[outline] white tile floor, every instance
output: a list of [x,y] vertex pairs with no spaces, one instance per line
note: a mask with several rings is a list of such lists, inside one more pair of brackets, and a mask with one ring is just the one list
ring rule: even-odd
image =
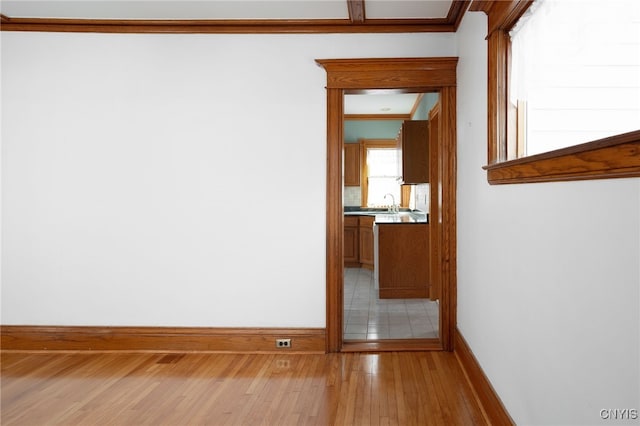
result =
[[367,340],[390,339],[423,338],[437,338],[439,323],[438,303],[427,299],[378,299],[378,291],[374,288],[373,271],[359,268],[345,268],[344,283],[344,340]]

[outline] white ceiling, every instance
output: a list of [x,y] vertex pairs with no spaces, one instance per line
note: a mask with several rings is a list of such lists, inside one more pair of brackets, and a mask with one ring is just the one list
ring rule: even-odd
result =
[[451,6],[452,1],[432,0],[366,0],[365,6],[366,8],[366,17],[369,19],[384,19],[415,18],[445,18]]
[[[0,4],[0,13],[11,18],[60,18],[83,19],[144,19],[227,20],[316,19],[350,19],[346,0],[186,0],[182,1],[170,0],[3,0]],[[453,0],[366,0],[365,5],[366,19],[395,19],[410,18],[415,19],[446,18]]]

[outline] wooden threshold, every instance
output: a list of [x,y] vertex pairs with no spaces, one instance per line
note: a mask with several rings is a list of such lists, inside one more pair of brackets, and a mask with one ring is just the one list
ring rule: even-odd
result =
[[402,351],[442,351],[442,345],[439,339],[434,338],[432,339],[407,339],[361,340],[344,341],[341,351],[345,353],[354,352],[379,352]]
[[[1,346],[3,350],[21,350],[74,351],[78,350],[117,351],[184,352],[200,351],[211,352],[251,353],[325,353],[325,330],[317,328],[223,328],[191,327],[95,327],[73,326],[25,326],[3,325],[1,329]],[[291,348],[276,349],[275,340],[282,338],[291,339]]]

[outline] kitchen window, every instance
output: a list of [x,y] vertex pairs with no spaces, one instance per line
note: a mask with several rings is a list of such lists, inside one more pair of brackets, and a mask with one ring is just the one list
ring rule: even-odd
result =
[[[398,181],[399,173],[399,153],[395,140],[384,140],[360,139],[362,157],[361,180],[361,194],[363,206],[374,207],[388,206],[394,203],[400,206],[408,206],[411,187],[400,185]],[[384,198],[386,194],[393,194],[393,202],[389,196]]]
[[640,176],[640,33],[639,6],[636,1],[618,0],[607,2],[588,0],[579,3],[568,0],[511,0],[507,1],[475,0],[470,10],[485,11],[489,16],[488,61],[488,164],[485,168],[491,184]]
[[368,171],[368,179],[367,206],[371,207],[389,205],[394,203],[386,194],[391,194],[395,203],[399,203],[401,195],[400,186],[397,181],[398,177],[398,150],[393,148],[385,148],[381,149],[375,148],[370,148],[366,150],[366,163]]

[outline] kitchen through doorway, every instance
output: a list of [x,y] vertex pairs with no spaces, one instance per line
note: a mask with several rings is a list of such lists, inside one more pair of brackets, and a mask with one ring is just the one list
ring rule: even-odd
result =
[[[407,339],[437,339],[439,332],[439,313],[438,300],[407,293],[405,298],[392,297],[380,290],[378,280],[379,264],[400,269],[403,265],[390,265],[393,260],[379,259],[378,253],[384,255],[387,251],[379,250],[375,223],[379,213],[384,216],[384,223],[391,217],[399,220],[401,211],[405,214],[416,214],[428,219],[430,198],[428,151],[420,152],[427,159],[419,166],[425,169],[421,179],[414,180],[408,185],[403,185],[401,158],[402,150],[399,144],[402,127],[406,121],[415,121],[425,130],[416,135],[427,149],[429,144],[428,124],[430,115],[439,108],[438,93],[400,93],[390,90],[376,90],[375,93],[346,93],[344,97],[344,128],[345,160],[343,182],[343,203],[345,211],[345,257],[343,287],[343,341],[369,341]],[[428,221],[421,227],[407,227],[408,235],[403,244],[407,250],[412,250],[412,245],[425,254],[416,261],[428,267],[416,268],[404,276],[391,270],[395,278],[392,285],[403,286],[402,279],[408,278],[422,286],[428,295],[429,283],[428,266],[430,262],[426,239],[412,238],[410,231],[428,232]],[[359,213],[371,219],[352,226],[360,218]],[[393,232],[393,225],[387,228]]]

